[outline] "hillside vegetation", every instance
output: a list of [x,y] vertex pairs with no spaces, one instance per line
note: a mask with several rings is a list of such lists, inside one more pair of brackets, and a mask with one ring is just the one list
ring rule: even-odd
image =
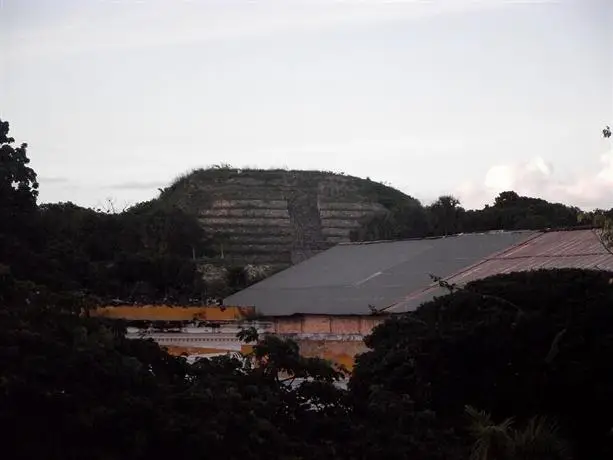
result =
[[225,263],[267,265],[277,269],[298,263],[335,244],[349,241],[352,233],[373,216],[386,215],[391,208],[419,208],[419,202],[397,190],[372,181],[328,172],[315,171],[234,169],[226,166],[222,167],[196,170],[181,177],[162,191],[158,200],[162,204],[175,206],[197,217],[207,233],[216,236],[217,257]]

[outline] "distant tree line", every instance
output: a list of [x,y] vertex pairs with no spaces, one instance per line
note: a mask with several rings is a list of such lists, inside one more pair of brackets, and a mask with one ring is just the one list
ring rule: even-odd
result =
[[550,203],[543,199],[520,196],[515,192],[507,191],[499,194],[492,205],[487,205],[479,210],[465,210],[458,199],[450,195],[441,196],[433,203],[427,206],[423,206],[417,202],[409,203],[398,201],[386,205],[386,212],[379,213],[365,220],[360,228],[351,233],[351,241],[364,241],[442,236],[463,233],[480,232],[496,230],[533,230],[578,227],[587,224],[579,218],[583,213],[579,208],[567,206],[559,203]]
[[58,290],[79,290],[105,298],[174,300],[188,303],[190,298],[200,298],[206,295],[206,288],[199,273],[195,257],[200,257],[209,249],[205,235],[195,219],[176,208],[158,210],[153,203],[144,203],[118,214],[107,214],[79,207],[71,203],[43,204],[20,219],[26,224],[15,234],[6,239],[3,249],[3,260],[10,260],[10,270],[18,278],[32,280]]

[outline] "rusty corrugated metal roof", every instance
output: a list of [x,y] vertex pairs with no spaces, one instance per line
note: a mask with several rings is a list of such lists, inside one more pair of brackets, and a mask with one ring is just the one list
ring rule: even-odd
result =
[[[527,271],[541,269],[572,268],[613,270],[613,255],[603,246],[598,235],[595,230],[571,230],[539,233],[526,240],[497,253],[491,255],[445,278],[448,283],[461,285],[479,279],[494,275],[522,271]],[[393,304],[385,310],[391,312],[398,312],[414,310],[421,303],[443,293],[436,283],[413,292],[401,300]]]

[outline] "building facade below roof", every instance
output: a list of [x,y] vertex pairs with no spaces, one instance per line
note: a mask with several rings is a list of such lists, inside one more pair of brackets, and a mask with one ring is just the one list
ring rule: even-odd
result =
[[343,316],[321,315],[298,315],[262,318],[255,318],[249,309],[243,308],[211,306],[201,307],[174,307],[161,305],[139,306],[117,306],[102,307],[89,312],[93,316],[126,321],[127,327],[127,339],[152,339],[172,354],[185,356],[190,361],[201,358],[229,355],[240,358],[251,351],[252,347],[238,338],[237,334],[243,329],[254,328],[261,335],[271,334],[296,341],[302,356],[324,358],[351,371],[355,356],[368,350],[363,340],[375,327],[386,319],[387,315],[361,315]]

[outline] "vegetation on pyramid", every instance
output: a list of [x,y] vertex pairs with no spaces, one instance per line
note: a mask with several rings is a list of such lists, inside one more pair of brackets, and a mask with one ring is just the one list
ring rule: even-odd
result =
[[313,171],[236,169],[225,166],[194,171],[181,177],[161,192],[159,202],[170,204],[196,216],[207,234],[214,235],[218,258],[234,265],[254,264],[284,267],[303,261],[320,251],[341,242],[348,242],[361,227],[376,216],[386,216],[398,209],[423,209],[417,200],[395,189],[369,180],[329,172]]

